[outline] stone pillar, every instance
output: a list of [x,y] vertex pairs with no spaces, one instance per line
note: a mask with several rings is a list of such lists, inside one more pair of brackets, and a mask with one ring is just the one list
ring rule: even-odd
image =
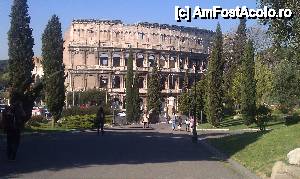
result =
[[85,72],[83,76],[83,80],[84,86],[83,84],[84,88],[84,91],[86,91],[87,87],[87,76]]
[[112,67],[113,65],[112,55],[112,51],[110,51],[106,54],[108,54],[108,67]]
[[123,84],[124,86],[123,81],[124,76],[123,75],[119,75],[120,77],[120,89],[123,89],[124,88]]
[[108,75],[108,82],[107,87],[108,89],[112,89],[112,75],[110,72]]
[[170,88],[169,89],[170,79],[170,74],[168,74],[167,77],[167,82],[166,89],[169,90]]
[[121,62],[120,66],[125,66],[125,51],[123,51],[122,50],[121,55],[120,64]]
[[132,53],[133,57],[133,69],[136,70],[136,65],[137,53],[134,52]]
[[144,67],[149,67],[149,60],[148,62],[149,54],[147,53],[142,54],[144,55]]
[[167,61],[167,65],[165,65],[167,69],[168,68],[169,70],[170,66],[170,59],[171,55],[169,54],[166,55],[167,60],[165,61]]

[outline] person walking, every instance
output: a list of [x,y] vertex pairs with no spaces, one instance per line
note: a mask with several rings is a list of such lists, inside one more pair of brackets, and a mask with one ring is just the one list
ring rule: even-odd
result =
[[104,111],[102,106],[100,106],[99,110],[98,110],[96,118],[97,122],[97,132],[98,136],[100,132],[99,130],[101,129],[101,134],[104,135],[104,128],[103,130],[105,121],[105,116]]
[[10,161],[15,161],[17,152],[20,142],[21,135],[21,131],[23,127],[23,119],[26,115],[23,109],[22,103],[18,101],[17,101],[11,105],[6,107],[3,112],[3,116],[4,130],[7,136],[7,149],[6,154],[7,152],[7,159]]
[[190,132],[194,131],[193,130],[194,124],[194,117],[191,117],[190,120]]
[[178,115],[178,130],[181,131],[182,125],[182,119],[180,115]]
[[177,116],[174,114],[173,113],[172,120],[172,129],[173,131],[176,130],[176,120]]
[[190,121],[188,117],[185,119],[185,127],[187,128],[185,128],[187,132],[190,130]]
[[144,111],[143,118],[143,128],[149,128],[149,114],[148,116],[146,111]]

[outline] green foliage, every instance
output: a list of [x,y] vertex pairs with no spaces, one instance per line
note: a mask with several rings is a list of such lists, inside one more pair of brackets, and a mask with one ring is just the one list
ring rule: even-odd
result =
[[256,58],[255,63],[255,70],[256,90],[256,101],[257,105],[268,104],[270,104],[272,100],[273,86],[274,75],[272,71],[272,68],[269,67],[269,65],[263,62],[263,57],[260,55],[259,54]]
[[30,128],[31,127],[40,127],[40,123],[46,123],[47,121],[43,116],[37,115],[39,116],[32,116],[30,120],[26,122],[26,125],[25,126]]
[[10,17],[11,17],[10,28],[8,35],[8,44],[9,66],[8,70],[9,76],[9,80],[10,102],[13,103],[16,101],[21,101],[26,115],[23,119],[24,122],[28,121],[31,117],[32,111],[34,104],[35,99],[39,96],[39,94],[42,89],[42,84],[36,84],[32,86],[33,78],[31,73],[34,67],[33,61],[32,59],[34,54],[32,49],[34,44],[34,40],[32,36],[32,30],[30,27],[30,17],[28,13],[28,9],[27,0],[14,0],[12,5]]
[[133,120],[134,122],[138,122],[140,119],[141,114],[140,105],[140,100],[138,84],[139,80],[139,76],[138,73],[136,73],[134,78],[133,89],[133,93],[132,97],[133,103]]
[[[106,101],[106,95],[107,93],[108,92],[97,89],[89,89],[85,91],[75,91],[74,94],[74,105],[88,104],[91,105],[98,105]],[[73,104],[73,92],[69,92],[67,97],[68,103],[69,105]]]
[[90,129],[94,127],[94,123],[96,116],[95,114],[91,115],[81,115],[69,116],[62,119],[60,124],[58,124],[62,127],[69,129]]
[[[245,48],[245,44],[247,39],[246,30],[246,19],[241,19],[236,33],[234,37],[233,42],[232,49],[226,50],[229,47],[224,47],[225,49],[224,54],[224,58],[226,58],[226,61],[224,75],[224,101],[227,112],[232,113],[234,108],[234,104],[239,104],[240,100],[240,68]],[[229,45],[231,44],[227,44],[225,45]]]
[[186,70],[184,77],[183,85],[182,90],[184,92],[186,92],[188,90],[189,76],[188,70]]
[[43,59],[42,63],[44,72],[45,87],[46,103],[49,110],[53,116],[55,122],[60,118],[62,110],[64,105],[65,97],[65,88],[64,84],[65,78],[64,74],[63,53],[63,40],[61,27],[61,23],[59,22],[59,18],[55,15],[53,15],[46,27],[42,36],[42,55]]
[[[65,109],[63,109],[62,115],[63,117],[79,115],[87,115],[96,114],[99,109],[99,106],[90,106],[86,108],[82,108],[75,106],[73,106],[73,107]],[[110,114],[110,109],[108,105],[106,106],[104,106],[104,113],[107,114],[105,115]]]
[[131,50],[129,55],[127,67],[126,82],[126,101],[126,120],[128,121],[132,121],[134,120],[133,101],[133,92],[134,94],[133,85],[134,81],[133,66],[133,55]]
[[157,67],[157,65],[155,65],[152,70],[152,72],[150,76],[148,84],[147,99],[147,109],[148,111],[153,110],[153,116],[157,116],[151,119],[155,121],[149,121],[153,123],[157,122],[158,118],[159,117],[157,117],[160,112],[161,102],[161,87],[159,73]]
[[259,105],[256,110],[256,121],[255,121],[257,125],[260,129],[262,131],[266,130],[265,129],[266,123],[272,119],[271,112],[271,111],[267,106],[263,105]]
[[223,100],[222,102],[223,94],[223,76],[224,64],[224,60],[222,56],[223,46],[223,39],[220,24],[218,24],[212,52],[209,62],[208,66],[207,83],[207,93],[206,108],[206,112],[208,119],[209,122],[214,126],[218,126],[220,121],[222,121],[223,117]]
[[299,85],[299,75],[298,66],[294,63],[287,60],[282,60],[279,64],[275,69],[274,76],[274,81],[273,85],[274,87],[273,96],[274,100],[278,103],[282,112],[287,113],[291,112],[295,106],[299,103],[299,90],[300,92]]
[[248,125],[252,124],[255,120],[256,100],[255,102],[256,90],[256,85],[254,77],[255,77],[255,69],[254,54],[254,50],[252,41],[248,41],[242,62],[241,71],[242,69],[241,88],[241,111],[243,115],[245,120],[245,124]]
[[286,47],[291,47],[295,49],[295,50],[299,52],[300,44],[300,30],[299,32],[300,26],[300,3],[299,1],[291,0],[258,0],[259,3],[260,1],[261,6],[267,6],[270,8],[274,9],[278,12],[279,9],[291,9],[294,15],[293,18],[289,18],[279,19],[280,18],[272,19],[267,19],[263,20],[264,24],[270,25],[269,26],[269,31],[272,35],[274,39],[277,46]]
[[188,91],[183,93],[179,96],[178,101],[178,108],[179,112],[183,114],[184,115],[188,116],[190,114],[191,106],[192,108],[191,104],[191,100],[192,100],[190,95]]

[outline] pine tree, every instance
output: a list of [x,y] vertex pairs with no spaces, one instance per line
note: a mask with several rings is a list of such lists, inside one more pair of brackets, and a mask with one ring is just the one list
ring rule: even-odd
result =
[[223,44],[223,39],[220,24],[218,24],[217,27],[214,41],[212,53],[209,62],[208,66],[207,85],[207,93],[206,108],[206,112],[208,119],[209,122],[214,126],[218,126],[220,121],[222,121],[223,117],[223,103],[222,99],[223,97],[222,80],[223,82],[224,59],[222,58]]
[[30,27],[30,17],[28,13],[28,9],[27,0],[14,0],[12,5],[10,17],[11,17],[10,28],[8,35],[8,41],[9,69],[8,68],[9,73],[10,100],[13,105],[16,101],[20,101],[23,103],[23,107],[27,117],[24,118],[24,122],[28,121],[31,117],[32,113],[32,109],[34,105],[34,102],[42,88],[42,85],[31,86],[33,79],[31,72],[34,68],[34,64],[32,59],[34,55],[32,48],[34,44],[34,40],[32,36],[32,30]]
[[252,41],[249,40],[247,44],[242,62],[241,71],[242,71],[241,88],[241,111],[243,115],[245,124],[248,125],[252,124],[255,120],[256,102],[256,93],[255,74],[255,70],[254,53],[254,49]]
[[156,63],[155,65],[150,76],[148,84],[147,99],[147,109],[148,111],[152,110],[153,111],[153,115],[154,117],[149,120],[153,120],[149,122],[154,123],[158,121],[158,116],[160,112],[161,102],[161,87],[159,75]]
[[53,116],[53,126],[60,117],[64,105],[65,97],[65,88],[64,84],[65,80],[64,72],[63,55],[63,40],[61,27],[61,23],[59,22],[59,18],[54,14],[49,21],[46,27],[42,36],[42,55],[43,59],[42,62],[44,73],[45,87],[45,91],[46,103],[49,110]]
[[136,73],[134,78],[133,89],[133,99],[132,97],[133,101],[133,120],[134,122],[138,122],[139,121],[141,112],[140,107],[140,102],[139,89],[138,85],[139,81],[139,76],[137,72]]
[[127,67],[126,82],[126,117],[127,121],[132,121],[134,120],[133,109],[133,84],[134,80],[133,67],[133,57],[131,49],[129,55]]

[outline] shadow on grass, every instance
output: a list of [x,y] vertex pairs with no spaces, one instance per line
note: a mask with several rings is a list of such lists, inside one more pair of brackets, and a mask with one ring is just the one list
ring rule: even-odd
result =
[[211,144],[223,152],[228,156],[226,157],[231,157],[231,156],[245,148],[247,146],[253,143],[259,139],[262,136],[267,133],[269,132],[267,131],[262,131],[258,132],[248,132],[240,134],[236,134],[219,138],[215,138],[207,139],[210,144]]
[[231,120],[227,119],[229,120],[225,120],[220,123],[220,127],[229,127],[233,126],[242,125],[243,124],[243,120],[239,119],[235,119]]

